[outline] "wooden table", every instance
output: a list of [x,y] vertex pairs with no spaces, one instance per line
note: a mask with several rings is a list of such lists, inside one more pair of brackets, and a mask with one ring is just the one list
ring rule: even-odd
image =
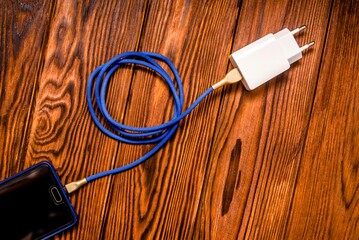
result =
[[[153,145],[137,146],[120,143],[101,133],[90,118],[85,97],[87,79],[95,68],[118,54],[127,51],[148,51],[159,52],[172,60],[180,73],[184,86],[186,108],[205,90],[224,76],[231,66],[228,60],[230,53],[269,33],[274,33],[286,27],[292,29],[306,23],[309,28],[297,37],[300,46],[314,39],[315,45],[289,71],[251,92],[246,91],[241,83],[223,88],[213,93],[189,116],[181,122],[176,135],[151,159],[134,169],[118,175],[97,180],[70,196],[79,216],[79,225],[58,237],[62,239],[210,239],[359,239],[359,67],[358,36],[359,2],[355,0],[210,1],[203,3],[196,1],[94,1],[76,2],[71,0],[53,1],[1,1],[0,69],[0,179],[4,179],[29,166],[46,159],[51,160],[65,183],[132,162],[151,149]],[[108,98],[109,111],[118,121],[135,126],[152,126],[170,119],[173,111],[172,98],[166,85],[161,79],[145,69],[132,67],[118,69],[111,83]]]

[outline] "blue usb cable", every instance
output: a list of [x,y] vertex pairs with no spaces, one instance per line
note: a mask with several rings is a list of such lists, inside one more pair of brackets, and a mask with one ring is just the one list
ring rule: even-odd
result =
[[[103,133],[112,138],[119,141],[130,144],[150,144],[157,143],[157,145],[140,158],[124,166],[95,174],[78,181],[69,183],[65,186],[69,194],[73,192],[83,185],[91,181],[110,175],[120,173],[135,167],[147,160],[166,144],[166,143],[176,131],[178,127],[179,121],[189,114],[201,101],[215,89],[227,84],[238,82],[241,78],[238,69],[234,69],[229,72],[224,79],[209,88],[187,109],[183,113],[184,94],[181,80],[175,67],[169,59],[160,54],[149,52],[126,52],[115,57],[106,63],[98,67],[93,71],[88,80],[86,96],[89,109],[92,118],[97,126]],[[162,124],[156,126],[143,128],[128,126],[118,122],[110,116],[106,104],[106,97],[108,86],[112,75],[117,69],[124,65],[137,65],[148,69],[154,72],[163,78],[167,84],[174,99],[174,112],[171,120]],[[158,62],[162,62],[166,64],[172,72],[174,79],[160,66]],[[107,122],[108,128],[103,125],[99,118]],[[95,106],[99,109],[100,116],[96,116]],[[93,102],[93,94],[96,98]]]

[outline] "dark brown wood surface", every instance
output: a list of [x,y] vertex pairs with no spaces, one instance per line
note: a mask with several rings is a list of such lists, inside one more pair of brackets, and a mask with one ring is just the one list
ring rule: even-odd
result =
[[[87,79],[96,67],[124,51],[151,51],[160,53],[171,59],[181,75],[184,87],[186,108],[205,90],[224,76],[232,68],[228,60],[230,53],[269,33],[274,33],[286,27],[293,29],[305,23],[309,28],[296,37],[301,46],[314,39],[315,45],[290,70],[253,91],[247,92],[241,83],[217,90],[202,102],[196,110],[182,121],[176,134],[155,156],[136,168],[121,174],[97,180],[70,196],[79,217],[79,224],[55,239],[348,239],[359,239],[359,22],[359,4],[358,0],[207,1],[78,1],[3,1],[0,10],[1,33],[0,38],[0,181],[42,160],[50,160],[56,168],[64,184],[109,169],[127,164],[145,154],[153,145],[138,146],[120,143],[104,135],[94,124],[89,114],[85,98]],[[166,84],[158,77],[142,68],[120,68],[113,76],[107,99],[110,113],[119,121],[132,126],[152,126],[170,119],[173,111],[173,102]]]

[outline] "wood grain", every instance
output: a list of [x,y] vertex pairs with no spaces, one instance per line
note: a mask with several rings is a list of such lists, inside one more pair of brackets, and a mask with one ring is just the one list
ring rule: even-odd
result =
[[359,68],[358,64],[359,58],[359,29],[358,20],[359,6],[358,1],[337,1],[334,4],[323,55],[322,64],[308,130],[308,136],[305,145],[294,195],[292,209],[288,223],[288,230],[286,234],[287,238],[324,239],[359,239],[359,174],[358,170],[359,162]]
[[[124,238],[130,237],[135,239],[144,238],[150,239],[155,238],[191,238],[195,229],[194,222],[204,179],[205,161],[210,149],[216,114],[218,110],[219,98],[214,95],[208,101],[204,101],[205,109],[200,106],[194,113],[183,121],[175,138],[166,145],[166,147],[145,163],[132,171],[116,176],[112,185],[108,213],[103,237],[107,239]],[[198,4],[189,4],[185,1],[166,1],[162,3],[153,3],[149,5],[148,21],[141,36],[140,50],[160,52],[171,59],[178,68],[181,74],[184,86],[186,99],[185,108],[217,79],[221,78],[226,74],[227,62],[238,10],[237,4],[220,1],[206,5]],[[158,79],[153,76],[139,72],[135,77],[132,87],[131,99],[126,114],[125,123],[138,126],[152,126],[170,118],[172,108],[167,87]],[[138,147],[120,144],[119,153],[119,165],[123,165],[124,155],[131,161],[141,156],[153,146]],[[203,129],[196,132],[192,129]],[[221,45],[217,44],[221,38]],[[191,34],[193,31],[200,34]]]
[[[47,159],[53,162],[64,182],[68,182],[86,177],[91,174],[113,168],[114,158],[116,154],[117,142],[110,139],[102,134],[94,125],[88,113],[85,98],[85,91],[87,79],[93,69],[124,50],[133,50],[137,44],[142,25],[144,3],[128,1],[119,3],[115,2],[100,2],[78,3],[71,1],[58,1],[55,6],[55,13],[51,23],[48,44],[45,54],[44,69],[38,82],[39,88],[34,112],[29,145],[26,160],[28,166],[38,161]],[[97,181],[72,199],[81,220],[77,228],[62,238],[74,239],[99,239],[106,200],[108,195],[109,178]],[[128,93],[129,82],[118,86],[114,90],[118,93]],[[117,28],[118,23],[124,24],[122,31],[112,31]],[[117,41],[126,37],[127,41]],[[107,13],[106,15],[97,13]]]
[[[42,70],[43,64],[43,56],[42,56],[47,39],[49,19],[51,15],[51,4],[46,1],[38,1],[31,4],[23,4],[12,2],[3,1],[1,7],[1,12],[0,23],[2,28],[0,36],[0,49],[1,53],[0,68],[0,147],[0,176],[9,176],[22,169],[24,155],[26,150],[29,132],[28,125],[32,121],[31,116],[33,101],[33,96],[36,89],[36,85],[37,79]],[[33,45],[34,47],[29,49],[28,45]]]
[[[292,29],[306,23],[308,29],[296,37],[300,45],[315,40],[315,47],[304,54],[303,59],[292,65],[291,70],[253,91],[247,93],[241,84],[226,87],[213,93],[190,115],[181,122],[177,133],[157,154],[139,167],[118,175],[97,180],[70,197],[80,217],[79,225],[55,238],[62,239],[358,239],[359,195],[359,159],[358,36],[359,2],[335,0],[201,1],[170,0],[162,1],[138,0],[134,1],[1,1],[0,32],[0,180],[44,159],[51,160],[65,183],[132,162],[151,149],[152,145],[136,146],[119,143],[107,137],[96,128],[87,110],[85,95],[87,79],[95,68],[120,53],[127,51],[149,51],[158,52],[171,59],[180,72],[184,86],[186,108],[207,88],[225,75],[231,67],[227,59],[230,53],[267,34],[287,27]],[[119,69],[114,75],[110,84],[107,101],[110,113],[116,120],[132,126],[153,126],[172,118],[173,102],[166,85],[160,78],[143,68],[129,66]]]
[[[331,6],[330,2],[323,1],[319,3],[301,1],[294,4],[290,1],[272,1],[260,2],[250,1],[243,3],[237,28],[237,39],[233,47],[237,49],[262,36],[269,32],[274,32],[283,25],[288,26],[292,29],[304,23],[308,24],[309,29],[296,39],[302,44],[311,40],[316,40],[316,48],[306,56],[304,60],[296,65],[288,72],[278,77],[267,84],[253,91],[238,94],[238,90],[241,86],[231,86],[230,92],[223,99],[217,125],[222,127],[217,129],[210,158],[211,162],[202,200],[201,209],[197,218],[197,225],[204,230],[198,232],[197,238],[204,237],[235,239],[283,239],[298,170],[316,84],[316,74],[318,74],[322,48],[325,40],[326,28],[321,28],[315,31],[316,26],[327,25]],[[273,12],[282,17],[273,22]],[[252,24],[248,25],[247,21],[251,16]],[[301,16],[301,20],[290,16]],[[318,13],[314,19],[312,12]],[[306,12],[302,12],[305,7]]]

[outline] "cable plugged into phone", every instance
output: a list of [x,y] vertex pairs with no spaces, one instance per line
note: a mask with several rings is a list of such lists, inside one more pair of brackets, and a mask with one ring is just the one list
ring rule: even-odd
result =
[[[177,70],[171,61],[167,58],[160,54],[149,52],[129,52],[123,53],[115,57],[108,62],[96,68],[90,76],[88,81],[86,96],[90,113],[94,122],[101,131],[108,136],[116,140],[131,144],[150,144],[157,143],[157,145],[140,158],[124,166],[98,173],[81,180],[66,185],[67,192],[71,193],[87,183],[106,176],[123,172],[133,168],[144,162],[152,156],[165,145],[165,144],[177,130],[179,121],[185,117],[205,98],[214,90],[228,84],[238,83],[241,79],[247,90],[251,90],[259,86],[280,74],[290,68],[290,64],[295,62],[302,58],[302,52],[312,46],[315,42],[311,42],[301,47],[298,46],[294,36],[306,28],[305,25],[291,31],[286,28],[274,34],[269,34],[262,38],[231,54],[230,59],[234,67],[223,79],[212,86],[208,89],[187,109],[183,111],[184,95],[182,84]],[[118,122],[109,114],[106,104],[106,97],[108,85],[111,80],[111,76],[117,69],[124,65],[135,65],[144,68],[149,69],[161,77],[168,85],[174,99],[174,113],[172,119],[167,122],[156,126],[143,128],[128,126]],[[159,63],[166,64],[169,71],[164,69]],[[106,128],[100,121],[107,121]],[[99,110],[95,112],[95,107]]]
[[72,182],[68,184],[65,185],[65,188],[69,195],[70,194],[73,192],[74,192],[84,185],[87,184],[87,181],[85,177],[84,179],[82,179],[78,181]]

